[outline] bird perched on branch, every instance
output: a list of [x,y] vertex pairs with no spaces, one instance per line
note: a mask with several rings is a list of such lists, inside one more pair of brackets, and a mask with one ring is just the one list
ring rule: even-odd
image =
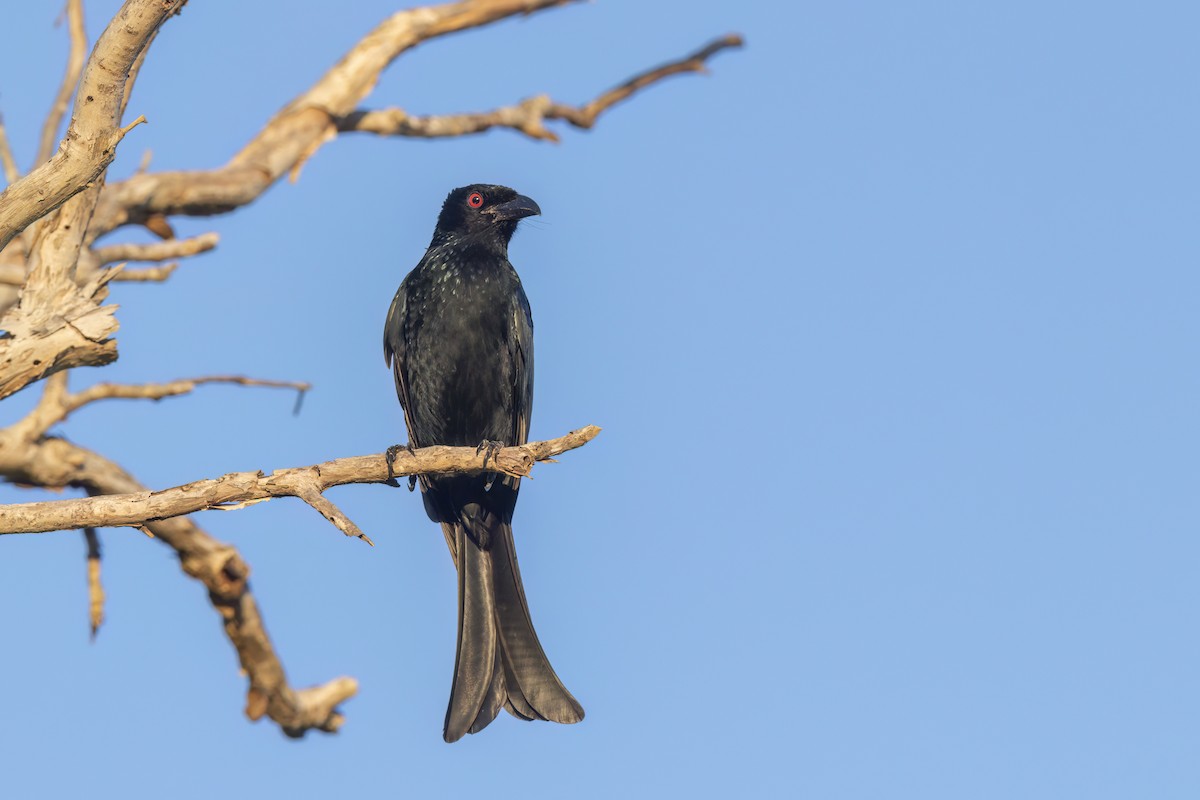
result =
[[[494,452],[499,446],[524,444],[528,439],[533,387],[533,329],[529,304],[518,276],[508,259],[507,247],[521,219],[541,212],[536,202],[504,186],[474,185],[452,190],[443,205],[432,240],[423,258],[402,282],[388,312],[384,332],[385,359],[391,364],[409,435],[409,446],[474,446]],[[533,628],[516,559],[511,523],[519,486],[517,477],[487,475],[420,476],[424,506],[431,519],[441,524],[458,572],[458,629],[456,663],[443,737],[449,743],[486,727],[503,707],[519,718],[574,723],[584,718],[583,709],[554,673]]]

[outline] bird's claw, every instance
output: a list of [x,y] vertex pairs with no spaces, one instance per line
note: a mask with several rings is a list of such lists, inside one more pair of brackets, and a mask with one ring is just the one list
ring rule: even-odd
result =
[[483,467],[485,470],[490,460],[494,460],[499,451],[503,449],[504,445],[501,441],[484,440],[477,446],[476,453],[484,453]]
[[[503,442],[488,440],[483,440],[477,447],[477,454],[484,453],[483,468],[486,470],[489,460],[494,461],[498,453],[504,446]],[[496,478],[496,473],[489,473],[484,486],[484,490],[489,492]]]
[[[410,454],[416,455],[410,442],[402,445],[398,443],[387,448],[385,452],[385,459],[387,464],[388,474],[388,478],[385,482],[387,485],[399,488],[399,484],[394,473],[394,463],[396,458],[400,451],[404,450]],[[409,475],[409,492],[413,491],[416,483],[416,475]]]

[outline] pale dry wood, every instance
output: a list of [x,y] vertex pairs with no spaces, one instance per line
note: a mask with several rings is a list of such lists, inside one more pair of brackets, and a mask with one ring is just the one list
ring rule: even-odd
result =
[[2,114],[0,116],[0,164],[7,184],[11,184],[15,182],[20,178],[21,174],[15,160],[7,134]]
[[171,262],[160,266],[132,269],[123,269],[123,265],[116,265],[115,269],[120,269],[111,282],[164,282],[172,275],[179,266],[178,262]]
[[[116,306],[103,307],[111,274],[98,273],[81,282],[76,270],[109,162],[113,160],[117,143],[145,117],[121,127],[131,70],[163,22],[178,10],[185,0],[127,0],[99,38],[83,70],[70,125],[56,154],[0,193],[0,252],[34,220],[42,220],[26,237],[27,277],[17,303],[8,307],[0,319],[0,328],[6,335],[0,339],[0,400],[55,371],[80,366],[100,366],[116,359]],[[53,110],[47,124],[56,126]]]
[[30,223],[47,215],[99,177],[115,157],[116,146],[130,129],[120,127],[121,109],[130,70],[159,27],[182,6],[185,0],[127,0],[100,37],[83,71],[70,124],[57,152],[50,158],[0,193],[0,250]]
[[[110,283],[127,282],[161,282],[167,280],[179,266],[178,262],[171,262],[159,266],[129,269],[120,264],[113,266],[111,270],[113,274]],[[11,262],[0,258],[0,286],[9,286],[18,287],[23,286],[27,277],[25,264],[21,262]],[[94,262],[94,256],[86,256],[90,263],[87,268],[83,268],[84,254],[81,254],[81,263],[76,275],[76,283],[83,283],[92,278],[98,268]],[[0,309],[7,305],[1,298]]]
[[0,254],[0,285],[19,287],[23,285],[27,277],[27,269],[24,258],[6,258],[4,254]]
[[[296,495],[307,504],[319,513],[345,535],[354,538],[358,538],[370,545],[374,545],[373,541],[342,511],[322,494],[319,484],[314,481],[307,481],[301,480],[296,488]],[[240,508],[268,500],[269,496],[244,500],[226,508]]]
[[380,110],[359,110],[337,119],[338,132],[365,132],[379,135],[427,138],[455,137],[484,132],[493,128],[510,128],[534,139],[559,142],[559,135],[545,127],[545,120],[563,120],[578,128],[590,129],[603,112],[637,92],[669,76],[691,72],[705,72],[706,61],[722,50],[743,46],[742,37],[732,34],[716,40],[687,56],[644,72],[605,92],[587,104],[575,106],[555,102],[545,94],[525,99],[516,104],[486,112],[425,116],[414,116],[399,108]]
[[0,340],[0,400],[10,395],[31,383],[59,370],[81,366],[101,366],[116,359],[116,342],[111,337],[117,326],[114,314],[116,307],[99,305],[107,295],[106,285],[116,274],[111,271],[96,274],[74,295],[62,294],[63,300],[58,306],[43,306],[45,313],[14,315],[14,306],[0,323],[10,337]]
[[225,384],[253,387],[290,389],[297,392],[297,403],[313,387],[306,382],[261,379],[235,375],[207,376],[150,384],[130,384],[98,383],[76,393],[67,392],[66,373],[60,373],[50,377],[38,403],[26,416],[8,429],[12,435],[31,442],[42,436],[53,426],[65,421],[72,413],[89,404],[108,399],[146,399],[154,401],[188,394],[200,385]]
[[[116,359],[116,342],[112,338],[119,326],[115,316],[116,306],[102,306],[108,294],[107,283],[117,274],[112,271],[96,273],[81,284],[78,280],[77,268],[84,240],[102,184],[101,175],[90,187],[68,198],[40,230],[29,258],[29,272],[17,304],[9,308],[0,319],[0,328],[8,335],[0,341],[0,400],[37,380],[61,370],[79,366],[99,366]],[[100,87],[92,87],[89,81],[101,81],[103,76],[92,75],[90,66],[81,83],[82,90],[100,92]],[[121,130],[127,130],[145,121],[140,117]],[[97,53],[108,35],[107,30],[97,47]],[[4,195],[0,195],[0,216],[4,207]]]
[[0,341],[0,400],[33,382],[59,371],[79,366],[99,366],[115,361],[117,354],[114,335],[119,326],[115,316],[116,306],[102,306],[108,294],[107,284],[116,274],[115,270],[96,274],[81,284],[77,271],[84,235],[100,190],[98,183],[68,199],[41,228],[29,260],[30,269],[16,305],[9,307],[0,320],[0,327],[9,335]]
[[[309,730],[336,731],[344,720],[337,707],[356,693],[358,684],[351,678],[339,677],[323,685],[297,691],[288,684],[284,669],[267,634],[256,603],[248,585],[250,570],[235,548],[214,539],[187,517],[150,521],[140,528],[175,551],[184,572],[204,585],[249,682],[247,713],[253,720],[268,715],[288,736],[299,737]],[[79,487],[96,496],[147,492],[146,488],[120,466],[98,454],[60,438],[41,438],[31,443],[17,441],[12,428],[0,430],[0,475],[12,482],[47,487]]]
[[45,119],[35,160],[35,166],[48,160],[52,154],[58,139],[58,130],[80,77],[86,53],[86,36],[82,0],[67,0],[66,15],[70,41],[66,71],[50,111]]
[[105,265],[121,261],[137,261],[148,262],[187,257],[209,251],[216,247],[219,241],[219,235],[213,231],[193,237],[182,239],[173,239],[147,244],[135,244],[131,243],[111,245],[93,249],[93,256],[98,265]]
[[[336,459],[311,466],[278,470],[268,475],[261,472],[238,472],[162,490],[0,506],[0,534],[33,533],[88,527],[134,526],[253,500],[291,496],[311,501],[313,496],[337,485],[386,482],[389,477],[385,454]],[[479,474],[486,471],[526,477],[534,464],[585,444],[601,432],[597,426],[587,426],[556,439],[503,448],[485,463],[486,455],[475,448],[438,446],[400,452],[394,461],[392,475],[398,477],[420,474]],[[363,537],[357,526],[348,530],[338,526],[348,535]]]
[[336,132],[335,120],[349,113],[372,91],[383,70],[401,54],[421,43],[440,36],[481,26],[519,14],[528,14],[579,0],[467,0],[460,2],[398,11],[365,36],[310,88],[277,113],[251,141],[224,166],[210,171],[150,172],[111,184],[102,195],[89,236],[93,239],[124,224],[140,224],[153,215],[218,215],[252,202],[274,183],[295,170]]

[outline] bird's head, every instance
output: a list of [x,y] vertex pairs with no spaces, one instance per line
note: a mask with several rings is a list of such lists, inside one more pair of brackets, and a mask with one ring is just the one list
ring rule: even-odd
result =
[[542,213],[536,202],[510,188],[497,185],[476,184],[455,189],[448,194],[439,217],[433,242],[446,241],[465,238],[492,239],[503,246],[507,245],[521,219]]

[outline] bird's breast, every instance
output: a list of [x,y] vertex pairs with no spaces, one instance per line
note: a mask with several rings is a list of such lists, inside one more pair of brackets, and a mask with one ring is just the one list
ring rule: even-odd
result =
[[410,293],[407,339],[410,389],[418,440],[426,444],[475,445],[484,439],[504,441],[510,438],[513,424],[515,368],[511,354],[511,321],[518,304],[519,284],[504,280],[502,275],[480,270],[468,270],[434,263]]

